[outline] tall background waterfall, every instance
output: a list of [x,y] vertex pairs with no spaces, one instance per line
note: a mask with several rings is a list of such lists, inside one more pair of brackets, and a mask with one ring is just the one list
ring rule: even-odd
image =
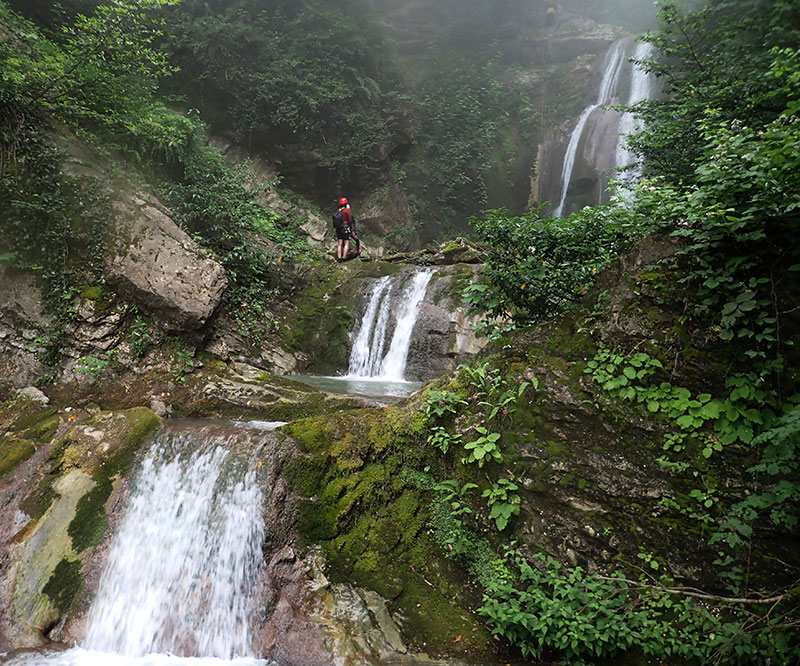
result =
[[377,378],[389,381],[403,381],[408,353],[415,324],[429,283],[433,274],[433,270],[423,270],[412,274],[402,273],[381,278],[373,285],[365,311],[355,331],[347,376],[354,378]]
[[[608,201],[607,189],[609,180],[615,177],[618,168],[631,166],[634,160],[625,143],[625,135],[637,129],[634,115],[604,108],[609,105],[633,104],[656,95],[654,78],[629,60],[652,56],[652,45],[637,42],[632,36],[613,42],[603,60],[600,81],[595,101],[582,111],[571,134],[561,164],[546,160],[539,169],[556,171],[560,177],[551,179],[552,186],[543,188],[539,199],[553,203],[553,215],[564,216],[583,206]],[[638,172],[633,167],[631,176]]]

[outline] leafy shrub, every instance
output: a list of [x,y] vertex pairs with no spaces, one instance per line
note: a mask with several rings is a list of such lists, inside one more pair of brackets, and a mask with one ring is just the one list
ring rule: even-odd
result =
[[516,492],[520,487],[511,479],[507,479],[501,478],[489,488],[482,493],[482,497],[486,498],[490,511],[489,518],[495,521],[498,531],[503,531],[512,517],[520,514],[520,497]]
[[[389,140],[389,127],[380,107],[386,91],[381,86],[391,86],[392,76],[379,76],[387,61],[381,61],[382,44],[356,13],[315,0],[276,3],[267,10],[257,3],[233,0],[211,6],[199,0],[184,0],[171,17],[167,43],[181,71],[175,81],[216,125],[232,126],[243,137],[265,132],[278,139],[278,143],[296,142],[320,150],[323,165],[345,171],[359,165],[373,166],[380,155],[379,147]],[[218,107],[208,100],[226,100]]]
[[494,300],[485,301],[490,307],[489,314],[499,317],[511,317],[519,325],[528,325],[562,312],[579,301],[592,284],[596,273],[651,228],[646,218],[626,209],[608,205],[584,210],[568,219],[541,218],[537,210],[518,217],[511,216],[504,209],[487,211],[484,218],[471,220],[476,231],[489,246],[487,266],[484,274],[494,294]]
[[474,439],[464,444],[464,448],[469,454],[462,460],[467,463],[477,463],[478,467],[482,467],[488,461],[492,460],[497,463],[501,463],[503,458],[499,443],[501,436],[499,433],[493,433],[483,426],[476,426],[474,429],[478,436]]
[[793,624],[782,626],[787,617],[778,611],[775,616],[754,614],[750,611],[727,609],[713,611],[670,588],[628,580],[618,573],[605,577],[587,574],[581,567],[566,568],[548,555],[534,554],[533,565],[512,551],[510,558],[519,571],[519,583],[503,582],[493,585],[484,598],[480,613],[486,617],[496,635],[504,637],[531,660],[557,654],[565,666],[585,666],[601,660],[618,659],[627,652],[640,652],[648,658],[671,663],[715,663],[733,666],[760,666],[766,663],[789,664],[800,655],[796,639],[791,634]]
[[447,431],[444,427],[438,426],[433,428],[432,428],[427,438],[427,442],[440,450],[445,455],[451,447],[460,444],[463,436],[460,433],[452,434]]
[[429,420],[435,418],[441,419],[446,415],[455,415],[458,411],[460,407],[467,404],[459,394],[445,390],[433,389],[429,392],[425,407],[426,415]]

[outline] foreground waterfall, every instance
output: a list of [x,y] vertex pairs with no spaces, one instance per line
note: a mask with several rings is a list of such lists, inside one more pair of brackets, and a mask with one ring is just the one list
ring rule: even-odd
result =
[[[428,285],[433,274],[432,269],[415,272],[410,279],[406,273],[380,278],[374,285],[364,314],[355,333],[347,377],[359,378],[370,377],[391,381],[402,381],[414,326],[416,322],[420,305],[425,296]],[[388,351],[384,354],[388,342]],[[391,331],[391,340],[388,340]]]
[[201,443],[200,453],[189,454],[198,444],[192,435],[178,434],[157,443],[144,462],[130,506],[118,531],[89,620],[89,628],[85,643],[87,648],[133,656],[164,652],[224,658],[249,655],[248,629],[250,589],[260,566],[264,527],[260,509],[261,494],[251,469],[238,479],[223,470],[230,453],[213,437]]
[[634,115],[627,113],[622,113],[604,108],[609,105],[625,103],[631,105],[653,96],[653,77],[630,62],[630,58],[641,59],[652,55],[652,45],[640,43],[629,37],[614,42],[604,58],[602,75],[596,100],[581,113],[570,137],[561,167],[558,185],[557,205],[553,208],[553,216],[563,216],[568,213],[568,198],[572,196],[574,185],[583,196],[585,204],[603,201],[604,193],[609,178],[618,168],[630,166],[633,161],[632,154],[626,149],[624,135],[636,130]]
[[263,428],[254,423],[249,431],[218,427],[177,427],[161,435],[155,442],[134,482],[128,505],[115,536],[95,600],[89,614],[87,634],[82,647],[32,659],[23,656],[10,664],[65,666],[117,665],[122,666],[160,666],[189,663],[198,666],[230,664],[268,664],[252,656],[248,626],[253,610],[251,602],[262,564],[265,526],[262,516],[262,493],[256,481],[256,469],[252,457],[264,440]]

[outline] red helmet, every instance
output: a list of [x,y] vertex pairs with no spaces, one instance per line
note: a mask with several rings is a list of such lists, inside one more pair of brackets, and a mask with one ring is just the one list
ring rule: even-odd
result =
[[339,204],[340,206],[344,206],[348,205],[348,199],[343,197],[339,200]]

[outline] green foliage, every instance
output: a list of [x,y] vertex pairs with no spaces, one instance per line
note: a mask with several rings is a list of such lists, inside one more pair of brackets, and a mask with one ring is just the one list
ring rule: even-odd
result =
[[763,448],[760,460],[749,471],[762,477],[765,482],[765,490],[750,495],[731,509],[719,531],[711,541],[724,541],[734,548],[740,546],[752,536],[753,526],[767,516],[773,525],[795,531],[800,521],[800,483],[797,478],[800,467],[800,406],[794,405],[769,429],[765,431],[754,440],[753,445]]
[[[798,465],[796,461],[800,439],[800,410],[794,403],[781,417],[780,401],[766,386],[765,377],[754,374],[728,376],[724,384],[728,396],[714,398],[711,393],[693,394],[686,388],[673,386],[669,381],[658,381],[658,371],[663,370],[661,362],[640,351],[626,357],[602,347],[584,370],[608,393],[646,408],[651,414],[660,414],[671,420],[677,430],[666,434],[663,445],[665,455],[657,460],[663,467],[675,474],[685,474],[689,469],[698,484],[687,492],[688,504],[669,497],[662,498],[661,506],[686,514],[712,531],[710,543],[723,541],[733,548],[741,547],[753,535],[753,527],[763,515],[768,515],[774,525],[791,531],[797,528],[800,509],[800,484],[797,479]],[[747,471],[769,480],[765,491],[752,493],[729,509],[720,527],[711,513],[720,509],[715,479],[706,473],[705,461],[733,445],[747,446],[760,452],[760,461]],[[673,460],[666,456],[684,456],[689,444],[699,453],[694,461]]]
[[[279,137],[279,142],[296,143],[321,150],[323,166],[339,169],[374,165],[379,149],[389,139],[389,129],[380,105],[386,92],[379,82],[379,60],[382,46],[373,32],[365,28],[357,15],[315,0],[298,3],[279,2],[265,9],[253,2],[234,1],[209,5],[198,0],[184,0],[171,17],[168,41],[173,57],[181,69],[178,79],[214,123],[225,122],[245,138],[255,132],[267,132]],[[209,104],[207,100],[225,100],[224,105]]]
[[434,485],[433,517],[429,523],[428,532],[432,538],[443,550],[446,556],[461,562],[481,585],[488,587],[513,580],[514,576],[504,560],[500,558],[487,540],[479,536],[468,522],[473,513],[469,505],[469,495],[477,486],[471,483],[466,483],[462,486],[454,479],[447,479]]
[[501,435],[498,433],[493,433],[483,426],[475,426],[474,430],[478,435],[476,438],[464,444],[464,449],[470,453],[462,461],[468,463],[477,463],[478,467],[482,467],[488,461],[492,460],[497,463],[501,463],[503,458],[499,443]]
[[606,577],[588,574],[580,567],[567,569],[548,555],[535,554],[531,563],[512,551],[511,559],[519,571],[519,584],[503,583],[488,590],[480,611],[488,620],[494,632],[519,648],[526,658],[537,660],[554,653],[559,655],[559,663],[572,666],[584,666],[598,659],[614,660],[629,652],[641,653],[647,658],[663,662],[736,664],[757,666],[766,663],[790,663],[800,655],[790,624],[784,628],[785,615],[754,612],[749,609],[710,609],[671,589],[627,580],[619,573]]
[[419,93],[420,117],[418,132],[420,147],[424,154],[432,188],[439,204],[454,209],[463,209],[465,204],[484,205],[487,201],[488,193],[485,179],[490,167],[490,157],[499,142],[501,129],[510,120],[505,101],[506,93],[493,65],[458,61],[446,64],[422,83]]
[[76,372],[85,374],[89,374],[93,376],[98,376],[109,364],[109,359],[102,359],[92,356],[86,356],[78,359],[75,368]]
[[442,454],[446,454],[451,447],[461,444],[462,436],[460,433],[452,434],[447,431],[443,426],[437,426],[432,428],[427,438],[427,442],[432,445],[441,450]]
[[[777,402],[774,396],[759,388],[759,379],[754,373],[747,376],[733,375],[726,380],[725,386],[729,391],[728,397],[714,399],[710,393],[694,394],[684,387],[677,387],[666,381],[648,383],[663,366],[660,361],[640,352],[627,358],[602,347],[584,370],[606,391],[618,397],[641,405],[654,414],[660,413],[671,419],[680,430],[687,434],[698,433],[707,423],[713,425],[716,438],[709,440],[702,450],[703,457],[709,458],[715,450],[722,450],[722,446],[737,443],[752,445],[758,429],[770,427],[775,419]],[[665,444],[665,450],[678,446],[674,437]]]
[[487,503],[490,510],[489,518],[494,520],[498,531],[503,531],[512,517],[520,514],[520,497],[516,492],[520,487],[511,479],[501,478],[490,487],[483,491],[482,496],[487,499]]
[[152,337],[150,334],[148,325],[144,318],[136,310],[135,316],[131,323],[127,338],[133,353],[136,357],[142,357],[147,351],[152,342]]
[[505,417],[511,414],[516,410],[517,404],[529,386],[538,387],[538,381],[535,377],[530,381],[524,381],[511,387],[506,378],[502,376],[497,368],[491,368],[489,360],[483,363],[472,366],[462,365],[458,367],[468,378],[471,391],[476,399],[476,405],[482,408],[487,423],[494,421],[499,417]]
[[448,415],[454,415],[458,413],[460,407],[468,404],[459,394],[449,391],[436,389],[432,389],[428,394],[425,410],[426,416],[429,420],[434,419],[440,419]]
[[177,0],[115,0],[99,7],[90,15],[78,15],[74,21],[64,26],[56,44],[45,39],[30,24],[12,16],[4,2],[2,9],[2,22],[11,28],[11,38],[0,43],[0,60],[3,64],[2,85],[27,106],[55,113],[65,119],[95,123],[120,130],[127,122],[136,123],[140,113],[150,101],[158,78],[170,70],[164,54],[152,46],[164,21],[159,18],[159,12],[164,6],[176,4]]
[[194,351],[180,340],[176,340],[177,348],[173,354],[172,373],[172,379],[177,382],[184,382],[187,375],[194,371],[198,364],[194,358]]
[[497,317],[510,317],[519,325],[528,325],[562,312],[579,301],[593,283],[597,272],[652,227],[647,218],[626,209],[608,205],[583,210],[567,219],[555,218],[541,218],[538,210],[518,217],[511,216],[504,210],[487,211],[485,219],[473,219],[471,223],[483,241],[489,245],[487,265],[484,274],[491,288],[474,292],[473,301],[484,306],[490,315]]
[[772,58],[772,48],[795,48],[800,38],[800,7],[792,0],[722,0],[717,2],[700,3],[696,8],[684,9],[684,4],[672,1],[661,2],[659,10],[660,26],[646,38],[656,47],[659,56],[645,64],[662,80],[665,94],[657,100],[641,103],[639,110],[645,122],[644,130],[630,142],[645,158],[649,167],[672,182],[694,182],[696,165],[704,160],[703,154],[707,145],[703,125],[709,110],[713,109],[721,126],[739,120],[758,132],[778,116],[785,107],[787,88],[777,88],[767,74]]

